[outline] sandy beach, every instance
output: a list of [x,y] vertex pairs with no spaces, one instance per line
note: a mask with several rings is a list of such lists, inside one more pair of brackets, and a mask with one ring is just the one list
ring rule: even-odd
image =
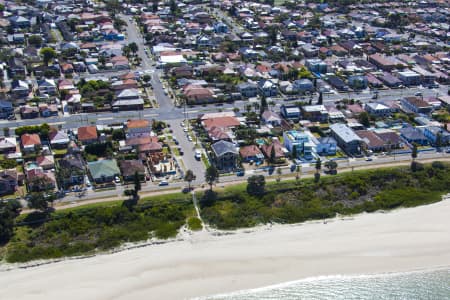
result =
[[92,300],[131,299],[183,299],[258,287],[314,276],[341,274],[361,274],[404,271],[450,266],[450,199],[432,205],[389,212],[358,215],[352,218],[338,218],[325,222],[311,222],[303,224],[267,226],[246,230],[241,230],[231,235],[217,236],[205,231],[185,236],[185,240],[135,249],[78,260],[69,260],[27,269],[16,269],[0,272],[0,284],[3,288],[1,298],[7,300],[36,299]]

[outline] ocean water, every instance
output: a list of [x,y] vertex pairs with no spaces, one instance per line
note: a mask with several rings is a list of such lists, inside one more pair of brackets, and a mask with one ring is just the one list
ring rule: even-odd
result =
[[430,271],[419,271],[403,273],[394,273],[371,275],[347,276],[327,276],[311,278],[301,280],[257,289],[241,291],[232,293],[201,298],[203,300],[276,300],[280,299],[287,300],[301,300],[299,299],[316,300],[330,299],[337,300],[354,300],[388,300],[443,300],[450,299],[450,268]]

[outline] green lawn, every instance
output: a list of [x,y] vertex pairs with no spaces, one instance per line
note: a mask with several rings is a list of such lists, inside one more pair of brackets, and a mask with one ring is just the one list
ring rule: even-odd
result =
[[202,153],[201,158],[201,159],[207,169],[211,164],[210,163],[210,162],[205,153]]

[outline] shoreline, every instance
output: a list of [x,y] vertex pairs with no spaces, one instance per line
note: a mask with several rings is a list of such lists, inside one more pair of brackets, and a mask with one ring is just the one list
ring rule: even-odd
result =
[[[0,273],[0,284],[7,287],[5,299],[55,299],[64,297],[68,300],[77,298],[90,299],[141,299],[156,294],[161,299],[185,299],[215,295],[270,286],[320,276],[392,273],[450,267],[450,221],[447,216],[450,209],[450,200],[447,194],[439,203],[384,212],[366,213],[355,215],[288,225],[268,225],[228,232],[217,231],[189,233],[183,232],[178,239],[150,245],[132,244],[133,249],[95,255],[90,257],[70,258],[24,269],[14,265],[12,269]],[[44,287],[50,281],[53,288]]]

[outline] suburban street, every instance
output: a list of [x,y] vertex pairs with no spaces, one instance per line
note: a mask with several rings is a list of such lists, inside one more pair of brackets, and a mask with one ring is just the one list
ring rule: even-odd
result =
[[[239,110],[238,115],[245,111],[249,101],[238,100],[232,103],[214,104],[183,107],[176,107],[165,88],[161,78],[162,72],[155,68],[155,63],[147,54],[143,38],[135,22],[130,16],[119,15],[127,24],[126,28],[127,42],[135,42],[138,46],[138,56],[142,59],[140,67],[136,68],[133,72],[150,74],[154,95],[158,103],[158,108],[150,108],[139,111],[130,111],[70,114],[55,117],[19,120],[0,120],[0,129],[7,128],[13,129],[22,126],[38,125],[44,123],[66,129],[70,129],[88,125],[109,125],[123,123],[130,119],[154,119],[163,121],[168,123],[173,131],[172,136],[178,140],[180,148],[184,150],[184,155],[177,157],[184,170],[191,169],[197,177],[193,184],[197,186],[204,184],[204,163],[194,158],[195,142],[190,142],[180,124],[186,117],[193,118],[202,113]],[[378,90],[378,99],[387,100],[397,100],[406,96],[413,96],[419,92],[425,97],[445,95],[448,87],[442,86],[438,89],[428,89],[420,87],[411,88]],[[339,168],[348,168],[369,167],[375,165],[388,165],[411,160],[410,154],[391,156],[374,156],[370,162],[363,159],[353,159],[337,160]],[[83,194],[75,193],[68,194],[62,201],[67,202],[96,198],[121,197],[127,186],[119,185],[113,190],[96,191],[88,190]],[[367,89],[361,92],[335,93],[323,94],[323,104],[332,103],[345,99],[353,99],[362,103],[373,101],[374,92]],[[318,94],[312,96],[298,97],[294,100],[290,100],[285,96],[267,99],[277,111],[283,105],[291,105],[298,101],[307,102],[311,99],[313,104],[317,102]],[[75,79],[84,78],[88,80],[115,77],[128,73],[127,71],[111,72],[77,75]],[[220,182],[239,182],[256,173],[265,172],[262,170],[248,171],[242,178],[234,175],[220,177]],[[439,153],[433,151],[428,153],[419,153],[419,159],[437,159],[450,157],[445,152]],[[216,14],[229,23],[236,34],[242,33],[242,29],[233,22],[221,11],[214,9]],[[167,189],[167,187],[160,187],[155,183],[149,182],[142,187],[142,193]],[[314,165],[306,162],[302,167],[302,173],[307,174],[314,172]],[[187,184],[180,181],[169,184],[171,188],[181,188]],[[282,168],[285,175],[291,173],[289,165]],[[4,130],[0,130],[1,136]]]

